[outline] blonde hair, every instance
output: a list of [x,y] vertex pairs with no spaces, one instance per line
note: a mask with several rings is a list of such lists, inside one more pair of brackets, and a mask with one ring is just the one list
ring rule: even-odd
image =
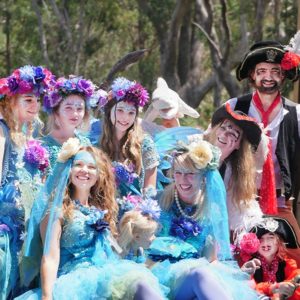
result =
[[17,119],[16,119],[13,108],[18,100],[19,95],[15,95],[10,97],[9,96],[5,96],[0,102],[0,112],[2,116],[10,130],[10,135],[13,142],[13,143],[19,147],[21,147],[25,145],[27,139],[28,139],[32,136],[33,130],[32,122],[27,123],[27,131],[25,135],[23,134],[21,129]]
[[[253,146],[249,142],[243,133],[241,140],[239,149],[232,152],[226,160],[228,163],[229,161],[232,171],[232,175],[227,188],[232,190],[232,199],[234,204],[241,210],[242,203],[248,205],[253,199],[253,198],[256,193],[255,173],[256,171],[255,166],[254,153]],[[216,132],[220,125],[222,124],[220,123],[211,129],[210,133],[203,137],[214,145],[216,139]]]
[[[90,146],[84,146],[86,147],[81,147],[79,151],[83,150],[91,153],[94,158],[96,162],[97,168],[99,172],[97,181],[90,191],[89,203],[90,205],[102,210],[108,210],[104,218],[109,224],[111,231],[115,236],[117,235],[116,224],[118,212],[118,205],[115,199],[115,193],[116,191],[114,174],[113,173],[110,160],[104,152],[94,147]],[[63,211],[64,217],[71,219],[73,216],[74,204],[72,198],[75,188],[71,182],[69,182],[66,188],[65,195],[63,201]]]
[[[190,157],[188,152],[187,152],[177,155],[174,159],[173,164],[171,169],[170,176],[173,177],[175,165],[179,166],[181,168],[187,169],[191,171],[192,172],[200,172],[198,171],[200,170],[195,167],[195,163],[193,161]],[[160,205],[162,209],[168,211],[171,207],[174,201],[175,186],[175,182],[174,182],[170,184],[165,188],[160,201]],[[202,191],[197,200],[197,209],[195,213],[195,215],[198,219],[202,214],[203,210],[203,206],[199,204],[205,204],[204,201],[205,194],[206,189],[204,184]]]
[[55,118],[56,115],[58,115],[58,111],[61,105],[66,98],[71,95],[76,95],[80,97],[84,100],[85,104],[85,111],[84,116],[82,122],[79,126],[79,128],[85,131],[86,131],[89,129],[89,125],[90,115],[88,107],[87,109],[87,104],[85,100],[84,96],[83,96],[79,94],[75,93],[73,94],[69,94],[63,98],[63,100],[59,102],[59,104],[53,108],[51,112],[47,117],[47,122],[45,132],[46,134],[50,134],[53,129],[59,129],[59,127],[56,123]]
[[106,152],[109,156],[111,160],[115,160],[120,161],[120,158],[123,158],[134,164],[136,173],[140,174],[142,166],[141,139],[142,132],[137,122],[138,109],[135,105],[136,111],[136,117],[134,122],[132,126],[128,128],[123,138],[119,142],[118,148],[115,144],[116,140],[117,141],[116,137],[115,128],[114,124],[112,124],[110,115],[113,107],[118,103],[115,99],[111,99],[105,106],[104,115],[102,136],[100,142],[100,146],[102,150]]
[[158,223],[149,216],[143,215],[140,211],[132,210],[125,213],[121,219],[119,225],[119,233],[118,242],[123,250],[123,256],[129,253],[131,247],[134,240],[134,235],[137,233],[142,233],[146,231],[152,232],[156,231],[158,227]]

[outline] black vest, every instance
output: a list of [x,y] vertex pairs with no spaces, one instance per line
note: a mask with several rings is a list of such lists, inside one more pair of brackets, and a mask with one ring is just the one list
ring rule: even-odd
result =
[[[281,174],[284,186],[286,199],[289,199],[291,196],[297,198],[300,188],[300,139],[299,137],[296,108],[296,103],[282,97],[283,107],[289,111],[284,117],[280,125],[276,149],[275,153],[279,163]],[[239,97],[234,110],[239,110],[247,114],[249,110],[252,98],[252,94],[249,94]]]

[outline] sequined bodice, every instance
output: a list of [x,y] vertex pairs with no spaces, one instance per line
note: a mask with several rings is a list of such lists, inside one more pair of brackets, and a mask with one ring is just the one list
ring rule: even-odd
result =
[[78,205],[74,210],[72,219],[65,219],[64,223],[62,227],[62,233],[60,241],[60,263],[59,272],[60,274],[68,272],[77,266],[87,266],[92,265],[92,257],[94,253],[95,249],[96,240],[99,234],[104,234],[98,232],[87,223],[93,213],[93,208],[89,208]]

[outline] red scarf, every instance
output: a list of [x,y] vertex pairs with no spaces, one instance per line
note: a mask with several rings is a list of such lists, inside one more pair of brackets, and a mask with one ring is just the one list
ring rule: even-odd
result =
[[[272,157],[272,145],[270,140],[267,148],[269,149],[266,160],[264,163],[260,191],[260,198],[259,203],[263,213],[266,214],[271,214],[276,215],[278,212],[277,208],[277,204],[275,178],[274,165]],[[280,103],[281,99],[280,92],[266,111],[264,110],[263,105],[258,93],[256,91],[253,96],[253,101],[256,107],[260,113],[265,128],[267,127],[269,120],[269,116]],[[268,132],[267,135],[270,136],[270,132]]]
[[261,262],[261,266],[263,274],[263,282],[274,283],[277,281],[276,276],[277,270],[278,272],[279,258],[277,257],[275,257],[270,264],[269,264],[263,256],[259,255],[258,258]]

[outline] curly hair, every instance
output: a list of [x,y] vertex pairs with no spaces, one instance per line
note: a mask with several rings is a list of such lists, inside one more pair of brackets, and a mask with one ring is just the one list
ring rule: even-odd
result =
[[[254,150],[252,146],[243,134],[242,137],[239,149],[232,152],[226,160],[226,162],[229,162],[232,169],[232,175],[227,190],[230,189],[232,190],[232,199],[234,204],[240,209],[242,204],[247,204],[255,198],[256,190],[255,176],[256,168],[255,170]],[[216,132],[219,127],[221,123],[212,128],[211,132],[204,137],[206,139],[213,144],[215,143],[216,139]]]
[[15,106],[18,99],[19,95],[15,95],[10,97],[6,95],[4,99],[0,101],[0,112],[2,116],[10,130],[10,135],[12,140],[16,145],[20,147],[24,146],[25,143],[27,139],[31,137],[33,132],[33,127],[32,123],[34,122],[29,122],[27,125],[27,130],[26,135],[23,134],[21,130],[20,125],[14,114],[14,106]]
[[[59,129],[58,125],[57,125],[55,120],[55,116],[58,115],[58,111],[61,105],[66,98],[71,95],[76,95],[84,99],[84,98],[81,94],[75,93],[74,94],[70,94],[64,97],[64,98],[57,106],[53,107],[52,111],[51,112],[48,116],[45,131],[46,134],[50,134],[53,129]],[[90,115],[89,111],[86,106],[86,101],[85,104],[85,111],[83,119],[81,124],[80,125],[80,129],[87,131],[89,127],[89,123]]]
[[119,161],[123,159],[133,163],[135,167],[135,173],[140,174],[142,166],[141,141],[142,132],[137,122],[138,109],[135,105],[136,111],[136,118],[132,126],[128,128],[123,138],[119,142],[117,148],[116,145],[117,140],[116,137],[115,126],[112,122],[110,117],[112,108],[117,104],[116,99],[111,99],[105,106],[104,110],[104,114],[103,129],[102,136],[100,142],[100,148],[109,155],[110,159]]
[[[104,220],[108,222],[112,233],[116,236],[117,234],[116,224],[118,212],[118,205],[115,198],[116,189],[115,184],[115,180],[110,160],[106,154],[101,150],[91,146],[82,146],[79,151],[86,151],[92,154],[96,162],[97,168],[99,173],[98,178],[95,184],[90,191],[90,195],[88,201],[90,205],[102,210],[107,210]],[[72,196],[74,195],[75,189],[69,178],[69,182],[66,188],[65,195],[63,201],[63,211],[64,217],[71,219],[73,215],[74,206],[74,202],[72,200]]]

